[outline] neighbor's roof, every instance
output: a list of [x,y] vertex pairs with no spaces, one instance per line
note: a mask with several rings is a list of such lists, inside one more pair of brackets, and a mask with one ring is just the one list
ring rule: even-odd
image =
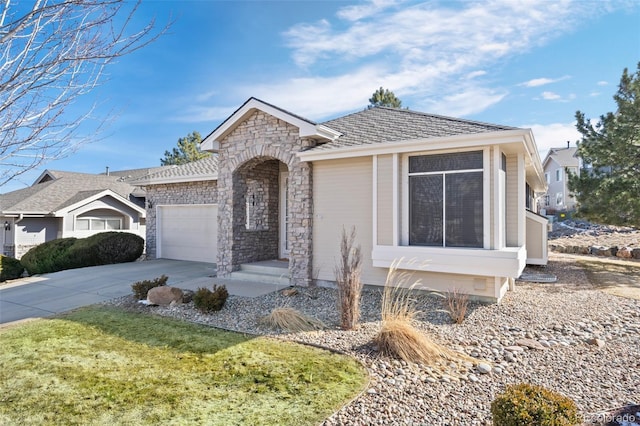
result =
[[135,180],[131,181],[132,184],[141,186],[174,183],[185,182],[204,181],[217,180],[218,176],[218,155],[212,155],[203,159],[177,166],[166,166],[157,172],[140,178]]
[[0,197],[0,213],[23,213],[48,214],[65,208],[91,196],[106,190],[110,190],[130,201],[130,195],[136,188],[116,175],[100,175],[70,172],[49,171],[49,175],[56,178],[41,183],[37,183],[29,187],[4,194]]
[[552,158],[562,167],[568,167],[572,166],[577,167],[579,164],[579,160],[576,156],[577,151],[577,147],[570,147],[568,148],[551,148],[548,153],[543,162],[543,165],[546,165],[549,159]]
[[341,117],[322,123],[323,125],[343,134],[333,141],[312,148],[313,151],[324,150],[389,142],[404,141],[414,139],[444,137],[468,134],[474,134],[517,129],[517,128],[418,112],[404,109],[385,107],[373,107],[362,111]]

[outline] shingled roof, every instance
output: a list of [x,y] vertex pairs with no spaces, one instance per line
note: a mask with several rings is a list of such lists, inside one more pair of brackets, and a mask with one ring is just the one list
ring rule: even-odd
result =
[[572,166],[576,167],[579,165],[579,161],[575,154],[577,151],[577,147],[569,147],[565,148],[551,148],[548,153],[543,163],[545,166],[549,159],[552,158],[562,167],[567,167]]
[[386,107],[374,107],[322,123],[322,124],[343,134],[332,142],[316,146],[312,150],[327,150],[340,148],[424,138],[445,137],[466,134],[473,134],[516,129],[515,127],[504,126],[431,114],[423,113],[410,110]]
[[192,181],[198,181],[217,180],[218,174],[218,158],[216,154],[202,159],[177,166],[166,166],[157,172],[131,181],[132,184],[142,186],[158,184],[172,183]]
[[60,210],[86,198],[106,190],[110,190],[131,202],[130,195],[137,189],[117,175],[100,175],[70,172],[49,171],[49,175],[55,179],[35,184],[29,187],[4,194],[0,197],[0,212],[25,212],[46,214]]

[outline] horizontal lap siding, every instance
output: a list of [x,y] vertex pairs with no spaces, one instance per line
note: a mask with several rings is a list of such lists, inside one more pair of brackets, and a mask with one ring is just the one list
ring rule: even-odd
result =
[[335,281],[334,269],[339,255],[340,237],[343,228],[349,231],[353,225],[357,228],[356,244],[361,245],[363,264],[362,281],[367,284],[379,284],[384,282],[385,270],[381,268],[373,268],[371,259],[372,243],[372,201],[373,170],[371,157],[357,158],[314,162],[313,192],[314,196],[313,258],[315,279],[329,281]]

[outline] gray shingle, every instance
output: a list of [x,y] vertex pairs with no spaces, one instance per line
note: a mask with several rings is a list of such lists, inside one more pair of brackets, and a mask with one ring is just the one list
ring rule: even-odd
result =
[[216,180],[218,171],[218,158],[216,154],[203,159],[177,166],[166,166],[157,172],[130,182],[136,185],[151,185],[161,183],[165,183],[173,181],[182,181],[190,179],[197,180]]
[[128,183],[120,180],[119,176],[111,176],[69,172],[50,172],[56,179],[4,194],[0,198],[0,212],[40,212],[49,213],[70,205],[96,193],[109,189],[128,200],[135,187]]
[[411,139],[445,137],[466,134],[476,134],[496,131],[517,129],[512,127],[423,113],[409,110],[385,107],[376,107],[328,121],[322,124],[344,134],[334,141],[317,146],[313,150],[326,150],[371,144],[402,141]]

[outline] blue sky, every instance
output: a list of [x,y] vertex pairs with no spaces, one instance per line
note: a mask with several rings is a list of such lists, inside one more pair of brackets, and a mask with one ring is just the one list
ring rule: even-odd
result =
[[124,58],[107,69],[108,80],[75,106],[80,109],[99,101],[101,111],[117,112],[101,135],[65,159],[53,161],[1,187],[0,194],[28,186],[46,168],[99,174],[108,166],[113,170],[158,166],[165,150],[175,147],[178,139],[197,129],[204,137],[252,95],[317,122],[365,108],[372,93],[380,86],[393,90],[406,106],[414,110],[533,129],[542,156],[550,146],[563,146],[580,138],[573,125],[576,109],[595,119],[616,107],[612,99],[624,67],[634,71],[640,58],[640,1],[610,2],[597,0],[459,1],[263,1],[144,1],[136,17],[140,24],[154,17],[161,23],[173,18],[175,22],[167,34],[146,48]]

